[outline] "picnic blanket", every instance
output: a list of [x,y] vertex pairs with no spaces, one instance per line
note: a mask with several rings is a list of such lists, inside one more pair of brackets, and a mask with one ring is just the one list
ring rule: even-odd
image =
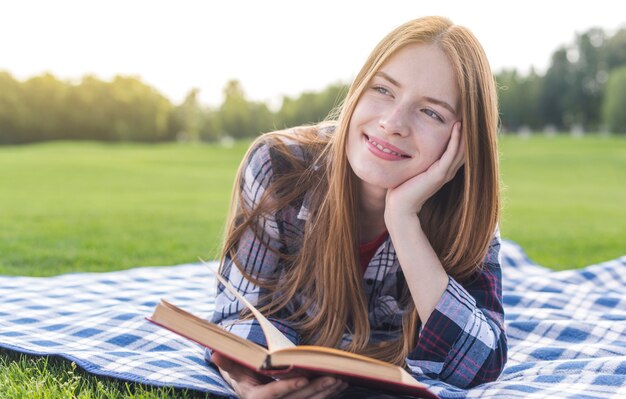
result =
[[[216,370],[206,365],[201,347],[145,321],[161,297],[197,314],[209,317],[213,307],[215,283],[206,267],[197,263],[166,267],[146,267],[110,273],[77,273],[45,278],[0,276],[0,346],[24,353],[43,355],[58,355],[73,361],[90,373],[158,386],[169,386],[204,391],[223,396],[234,396],[233,392],[223,381]],[[626,398],[626,256],[614,260],[577,270],[554,272],[533,263],[515,243],[504,241],[501,253],[506,324],[509,341],[509,358],[506,368],[498,381],[467,390],[424,378],[423,382],[442,398]]]

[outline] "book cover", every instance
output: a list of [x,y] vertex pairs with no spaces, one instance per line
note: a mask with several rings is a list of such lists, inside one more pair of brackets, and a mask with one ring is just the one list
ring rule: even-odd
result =
[[346,381],[350,384],[416,397],[437,399],[437,395],[428,390],[426,386],[416,380],[402,367],[368,357],[333,348],[307,345],[296,346],[288,339],[264,316],[235,289],[216,272],[217,279],[243,303],[248,307],[259,323],[266,337],[268,349],[230,332],[215,324],[194,315],[164,300],[157,305],[152,315],[148,320],[202,346],[217,352],[246,367],[266,376],[279,379],[297,376],[305,376],[309,378],[325,375],[331,375]]

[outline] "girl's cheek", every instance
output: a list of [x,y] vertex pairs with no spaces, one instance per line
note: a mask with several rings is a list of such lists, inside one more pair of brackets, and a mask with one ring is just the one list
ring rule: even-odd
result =
[[444,153],[447,147],[451,137],[451,126],[443,125],[438,127],[434,133],[430,138],[432,138],[431,147],[436,156],[436,159],[439,159]]
[[446,137],[441,134],[435,134],[427,137],[423,137],[423,143],[422,147],[425,151],[423,152],[429,166],[441,158],[445,151],[447,147],[448,139],[443,139]]

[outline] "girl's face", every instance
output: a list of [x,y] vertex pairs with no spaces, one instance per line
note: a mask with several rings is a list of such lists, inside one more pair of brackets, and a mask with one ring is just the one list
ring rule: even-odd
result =
[[374,76],[358,101],[350,121],[348,132],[347,155],[350,165],[363,184],[386,189],[393,188],[428,169],[443,153],[449,140],[454,123],[459,120],[459,94],[453,69],[444,52],[435,44],[411,44],[401,49],[388,60]]

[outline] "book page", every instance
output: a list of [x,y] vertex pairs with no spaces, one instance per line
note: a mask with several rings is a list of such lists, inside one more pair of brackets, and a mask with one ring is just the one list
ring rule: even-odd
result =
[[287,348],[295,347],[295,345],[283,334],[259,311],[236,290],[229,282],[224,279],[218,271],[214,269],[212,265],[202,260],[203,263],[229,291],[251,311],[259,323],[266,338],[267,345],[270,352]]
[[156,306],[152,316],[146,319],[203,346],[233,357],[240,363],[254,370],[262,367],[268,354],[267,350],[261,346],[251,341],[245,339],[224,329],[219,326],[192,314],[170,303],[162,298],[160,303]]

